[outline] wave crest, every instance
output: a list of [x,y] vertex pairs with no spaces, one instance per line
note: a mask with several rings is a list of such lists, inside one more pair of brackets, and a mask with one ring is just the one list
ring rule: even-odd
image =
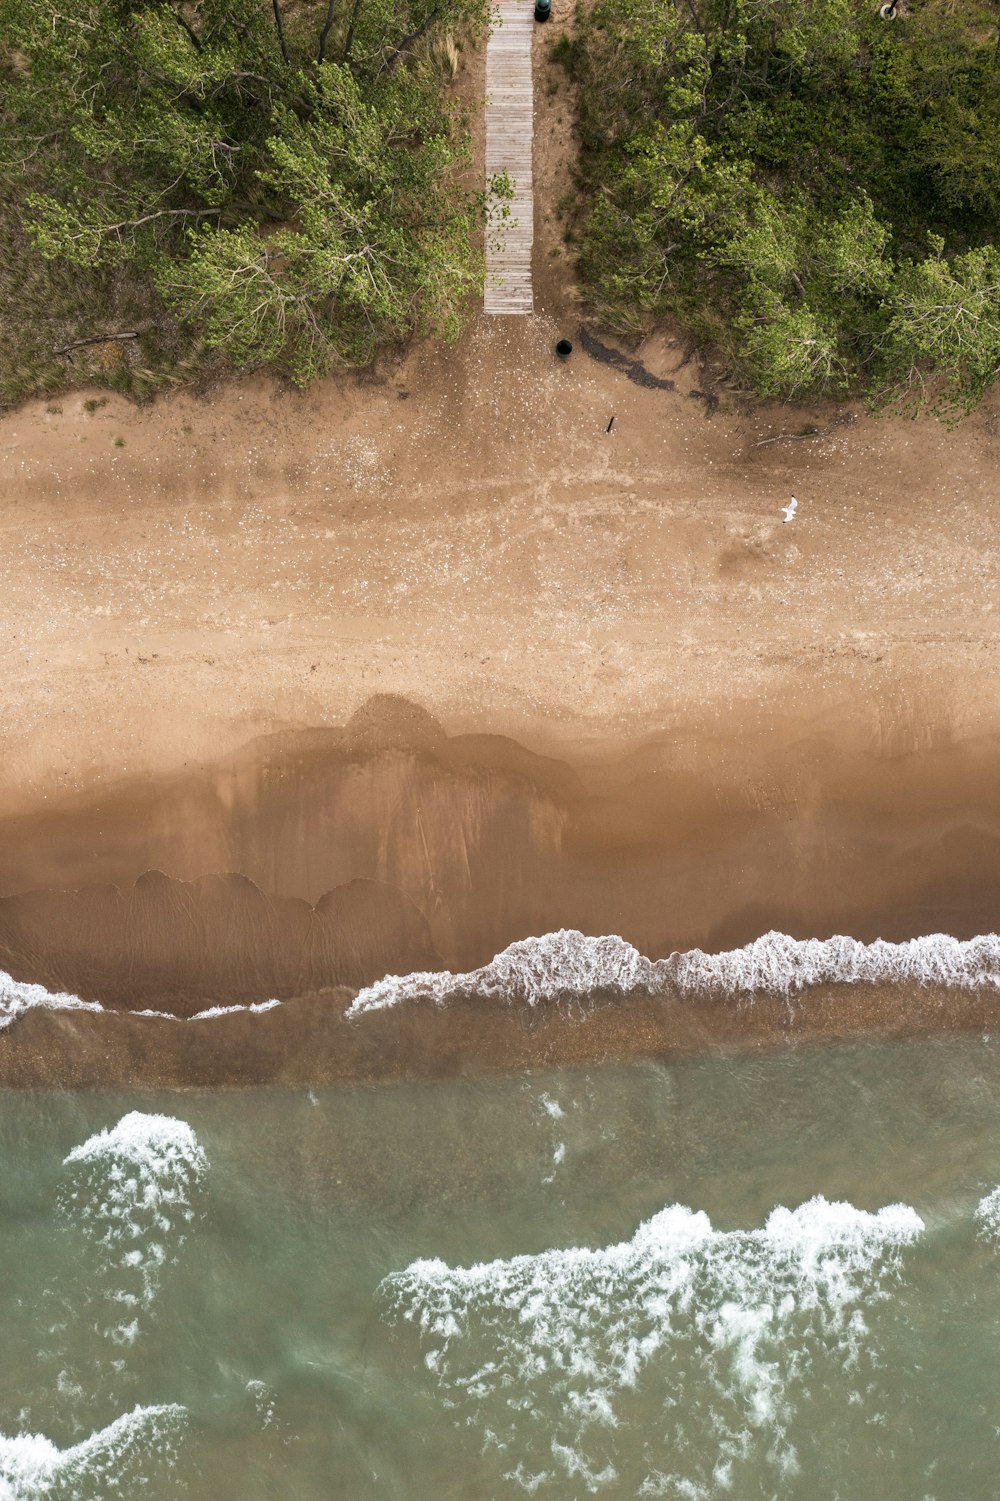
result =
[[106,1332],[115,1344],[131,1344],[138,1335],[140,1317],[152,1306],[164,1267],[177,1259],[194,1218],[194,1193],[207,1172],[207,1158],[189,1124],[169,1116],[129,1112],[113,1127],[96,1134],[70,1152],[63,1163],[71,1172],[59,1198],[62,1215],[82,1226],[95,1249],[90,1296],[107,1304]]
[[939,933],[895,944],[879,939],[869,945],[847,936],[801,940],[773,931],[738,949],[711,954],[696,949],[651,961],[620,936],[589,937],[577,930],[565,930],[514,942],[481,968],[461,974],[447,971],[390,975],[360,991],[346,1014],[354,1016],[414,1001],[429,1001],[439,1005],[466,998],[496,1000],[532,1006],[553,1001],[582,1000],[596,992],[613,995],[744,996],[763,993],[789,995],[820,985],[865,983],[935,985],[967,989],[985,986],[1000,988],[1000,935],[990,934],[963,941]]
[[979,1201],[975,1213],[975,1219],[979,1233],[1000,1246],[1000,1187],[996,1187]]
[[0,1435],[0,1501],[84,1501],[98,1494],[105,1501],[125,1501],[140,1494],[158,1468],[173,1462],[186,1418],[185,1408],[175,1404],[137,1407],[72,1447],[61,1450],[41,1434]]
[[0,1031],[8,1028],[29,1010],[39,1007],[55,1010],[71,1010],[97,1012],[104,1010],[99,1003],[85,1001],[72,994],[47,991],[42,985],[16,981],[6,972],[0,970]]
[[[390,1323],[414,1326],[428,1373],[444,1405],[484,1434],[484,1444],[517,1461],[503,1476],[531,1491],[552,1488],[560,1496],[571,1479],[593,1492],[618,1482],[617,1494],[675,1494],[656,1489],[660,1438],[645,1444],[634,1473],[620,1474],[624,1454],[613,1438],[616,1427],[663,1435],[676,1468],[677,1494],[709,1496],[732,1487],[737,1470],[793,1472],[798,1461],[789,1435],[797,1412],[820,1388],[847,1423],[883,1359],[875,1317],[902,1280],[904,1251],[923,1233],[923,1222],[911,1207],[896,1203],[872,1213],[817,1197],[793,1210],[777,1207],[760,1230],[714,1231],[707,1215],[675,1203],[643,1223],[629,1241],[598,1249],[574,1247],[454,1269],[440,1260],[418,1261],[382,1282],[379,1291]],[[698,1394],[679,1408],[677,1391]]]
[[[71,993],[52,992],[39,984],[15,981],[7,972],[0,971],[0,1031],[9,1028],[31,1009],[79,1011],[93,1013],[105,1013],[106,1009],[100,1002],[86,1001]],[[212,1020],[238,1013],[263,1014],[281,1006],[279,999],[272,998],[264,1001],[246,1004],[216,1005],[198,1012],[186,1019],[195,1021]],[[180,1021],[185,1019],[171,1012],[149,1008],[124,1014],[170,1021]]]

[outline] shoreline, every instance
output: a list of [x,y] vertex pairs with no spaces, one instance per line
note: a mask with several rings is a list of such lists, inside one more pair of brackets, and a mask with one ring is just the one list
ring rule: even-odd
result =
[[[1000,990],[933,983],[821,984],[800,993],[655,997],[601,992],[593,1009],[577,998],[531,1006],[460,997],[441,1008],[417,1001],[349,1020],[342,1015],[360,989],[395,973],[476,969],[513,941],[571,926],[595,935],[619,933],[652,961],[696,948],[712,953],[741,947],[773,928],[803,939],[842,934],[900,942],[943,931],[963,940],[994,931],[1000,904],[1000,779],[992,736],[900,754],[863,738],[849,719],[821,740],[806,727],[649,741],[615,757],[541,755],[504,736],[450,734],[418,705],[384,696],[371,700],[342,728],[265,737],[213,766],[0,820],[0,948],[0,970],[107,1007],[102,1015],[33,1009],[0,1032],[0,1084],[10,1087],[365,1082],[687,1055],[700,1049],[774,1048],[848,1038],[993,1028],[1000,1023]],[[283,1004],[263,1014],[235,1013],[193,1025],[185,1020],[213,1006],[257,1006],[273,999]],[[62,877],[63,887],[24,889],[48,871]],[[147,1008],[171,1011],[176,1021],[131,1015]]]
[[991,1031],[1000,1021],[1000,993],[995,988],[955,991],[946,987],[826,986],[794,998],[770,995],[737,1002],[632,996],[598,1000],[588,1009],[553,1006],[543,1011],[469,1000],[439,1008],[423,1004],[349,1020],[342,1015],[351,995],[341,991],[297,999],[257,1015],[241,1012],[197,1023],[150,1018],[109,1011],[101,1015],[33,1009],[0,1036],[0,1088],[44,1089],[304,1087],[338,1085],[379,1085],[649,1061],[663,1062],[711,1053],[768,1052],[862,1041]]
[[188,1015],[209,1005],[251,1003],[339,985],[358,989],[392,973],[477,969],[516,939],[566,929],[618,934],[652,959],[697,948],[711,953],[739,947],[774,929],[802,939],[848,933],[864,942],[906,940],[941,931],[963,940],[995,929],[1000,908],[1000,775],[992,736],[900,754],[862,739],[849,722],[821,738],[804,724],[766,733],[734,720],[729,737],[660,738],[610,758],[541,756],[506,736],[452,735],[416,705],[385,697],[370,700],[344,728],[265,737],[236,755],[180,776],[125,785],[0,820],[0,967],[15,978],[111,1005],[166,1007]]

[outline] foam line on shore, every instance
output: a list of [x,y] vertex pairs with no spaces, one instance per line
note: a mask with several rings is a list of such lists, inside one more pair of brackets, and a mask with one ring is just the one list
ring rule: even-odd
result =
[[961,989],[1000,988],[1000,936],[992,933],[964,941],[938,933],[895,944],[879,939],[869,945],[847,936],[801,940],[773,931],[738,949],[709,955],[698,948],[655,961],[648,959],[620,936],[589,937],[577,930],[564,930],[512,943],[485,966],[465,973],[442,971],[389,976],[360,991],[346,1014],[356,1016],[414,1001],[441,1003],[462,999],[499,1000],[531,1006],[559,1000],[582,1000],[595,992],[618,996],[671,994],[686,997],[737,997],[764,994],[792,995],[820,985],[885,984],[936,985]]
[[67,1010],[101,1012],[104,1008],[97,1002],[87,1002],[72,994],[52,992],[37,984],[16,981],[4,971],[0,971],[0,1030],[9,1027],[28,1011],[36,1007],[42,1007],[52,1010]]
[[[944,934],[933,934],[898,943],[879,940],[866,944],[847,936],[801,940],[773,931],[740,948],[711,954],[695,948],[652,961],[618,935],[592,937],[575,930],[563,930],[514,942],[479,969],[457,973],[445,970],[390,975],[360,990],[345,1014],[352,1018],[414,1001],[441,1005],[466,998],[531,1006],[560,1001],[582,1001],[593,995],[726,999],[765,995],[790,996],[819,986],[864,984],[934,986],[961,990],[1000,989],[1000,936],[992,932],[963,941]],[[107,1009],[100,1003],[17,980],[0,970],[0,1030],[8,1028],[33,1008],[101,1013]],[[263,1014],[283,1004],[273,998],[258,1003],[210,1006],[185,1019],[165,1010],[146,1009],[125,1014],[149,1019],[207,1021],[239,1013]]]
[[194,1021],[215,1019],[224,1016],[243,1012],[258,1014],[272,1010],[281,1005],[280,1000],[272,998],[266,1001],[248,1004],[236,1004],[225,1006],[214,1006],[198,1012],[187,1018],[182,1018],[171,1012],[150,1008],[146,1008],[129,1014],[143,1017],[170,1020],[187,1020]]
[[[92,1013],[102,1013],[109,1009],[96,1001],[86,1001],[75,995],[61,992],[50,992],[41,985],[14,980],[8,973],[0,970],[0,1031],[9,1028],[31,1009],[40,1008],[55,1011],[80,1011]],[[262,1002],[209,1007],[186,1019],[168,1011],[149,1009],[127,1013],[139,1017],[172,1021],[203,1021],[243,1012],[259,1014],[271,1011],[282,1004],[278,999],[273,998]]]

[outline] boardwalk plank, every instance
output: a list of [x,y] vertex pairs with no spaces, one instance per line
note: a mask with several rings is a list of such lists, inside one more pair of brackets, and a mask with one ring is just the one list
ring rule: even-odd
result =
[[486,176],[505,172],[514,183],[514,198],[508,202],[509,220],[487,231],[484,306],[488,314],[530,314],[533,310],[531,270],[533,235],[532,155],[533,109],[531,50],[534,24],[532,0],[500,0],[487,48],[486,73]]

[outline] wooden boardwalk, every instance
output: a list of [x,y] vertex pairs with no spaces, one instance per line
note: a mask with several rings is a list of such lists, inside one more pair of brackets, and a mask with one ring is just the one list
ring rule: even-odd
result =
[[499,24],[494,24],[487,46],[486,71],[486,176],[505,172],[514,184],[514,198],[508,202],[510,218],[487,229],[484,304],[487,314],[530,314],[533,310],[532,277],[533,212],[532,172],[533,103],[531,54],[534,23],[534,0],[500,0],[497,9]]

